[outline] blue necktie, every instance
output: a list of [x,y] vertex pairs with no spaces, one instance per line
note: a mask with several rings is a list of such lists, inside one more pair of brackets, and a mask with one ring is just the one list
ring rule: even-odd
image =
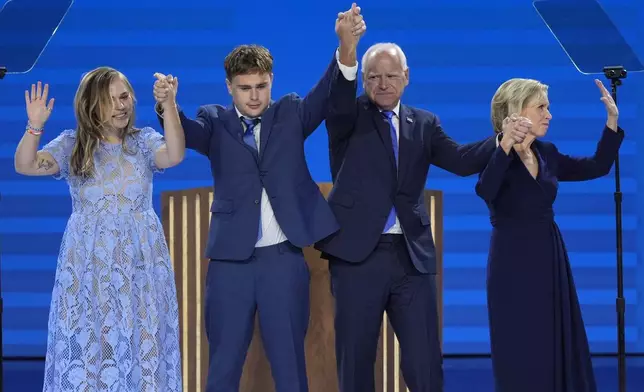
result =
[[[255,150],[258,151],[256,140],[255,141],[254,129],[257,124],[261,121],[258,119],[250,119],[243,117],[241,117],[242,122],[246,125],[246,129],[244,133],[242,138],[244,142]],[[258,242],[262,236],[261,211],[260,209],[260,216],[258,232],[257,238]]]
[[[393,116],[396,114],[392,111],[383,111],[382,113],[386,118],[389,124],[391,138],[396,165],[396,169],[398,165],[398,141],[397,136],[396,129],[393,122]],[[395,208],[393,205],[392,208],[387,219],[383,233],[388,231],[395,223],[396,219],[396,213]]]
[[258,149],[255,138],[254,133],[254,129],[257,124],[261,121],[258,119],[250,119],[243,117],[241,117],[242,122],[246,125],[246,129],[243,135],[243,141],[248,145],[257,151]]

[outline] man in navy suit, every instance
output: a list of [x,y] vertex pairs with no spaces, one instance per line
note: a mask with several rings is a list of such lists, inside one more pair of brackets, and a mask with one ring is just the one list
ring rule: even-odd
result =
[[[323,77],[303,99],[293,93],[271,102],[273,59],[268,50],[262,46],[244,45],[236,48],[225,58],[226,85],[234,103],[228,108],[218,105],[201,105],[194,120],[180,113],[187,148],[195,150],[209,158],[215,183],[214,200],[211,207],[212,216],[206,255],[210,260],[207,274],[205,322],[209,345],[209,371],[206,389],[210,392],[237,392],[248,347],[252,337],[255,314],[258,313],[263,341],[277,392],[304,392],[308,390],[305,361],[304,341],[309,321],[309,271],[301,249],[335,232],[339,227],[330,209],[310,175],[304,155],[304,140],[321,124],[328,112],[329,95],[344,78],[342,74],[355,74],[357,69],[356,44],[366,27],[356,4],[335,21],[340,44]],[[166,88],[177,89],[177,80],[170,75],[155,85],[155,98],[160,102],[167,98]]]
[[356,74],[344,80],[333,91],[326,123],[329,138],[331,171],[334,187],[329,196],[329,203],[340,225],[340,230],[315,245],[329,261],[332,289],[336,302],[335,326],[338,373],[341,392],[374,392],[374,366],[383,312],[387,312],[400,343],[402,373],[411,392],[438,392],[443,390],[443,376],[435,286],[436,262],[434,245],[424,199],[424,189],[430,163],[461,176],[471,175],[483,170],[497,146],[493,137],[473,144],[459,145],[445,134],[437,116],[427,111],[401,104],[401,96],[410,79],[405,55],[397,44],[375,44],[368,49],[362,60],[363,86],[366,94],[356,99]]

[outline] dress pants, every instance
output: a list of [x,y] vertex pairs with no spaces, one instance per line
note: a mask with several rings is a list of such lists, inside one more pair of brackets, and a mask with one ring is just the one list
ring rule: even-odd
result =
[[335,258],[330,258],[331,288],[336,301],[335,323],[337,368],[341,392],[375,392],[374,368],[377,352],[377,346],[384,312],[386,311],[400,343],[401,351],[401,367],[404,378],[411,392],[443,392],[442,354],[440,344],[435,282],[435,275],[421,273],[413,266],[403,235],[387,234],[382,236],[376,249],[362,263],[351,263]]
[[238,392],[246,354],[252,338],[256,311],[259,316],[260,331],[277,392],[308,392],[308,385],[306,372],[304,343],[309,321],[309,296],[310,274],[301,249],[286,241],[276,245],[257,248],[248,260],[240,261],[211,260],[207,273],[205,321],[209,347],[209,367],[206,392]]

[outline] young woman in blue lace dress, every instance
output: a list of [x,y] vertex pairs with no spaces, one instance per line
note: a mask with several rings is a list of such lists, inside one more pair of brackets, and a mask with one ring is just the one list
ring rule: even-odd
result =
[[[182,391],[178,312],[174,275],[162,226],[152,204],[152,187],[153,173],[178,164],[184,158],[185,142],[174,100],[167,100],[165,111],[165,136],[150,128],[135,129],[134,92],[126,77],[114,69],[102,67],[83,75],[74,100],[77,129],[66,130],[38,151],[39,141],[54,104],[54,99],[48,100],[48,87],[40,82],[25,93],[28,121],[25,133],[16,150],[15,166],[17,173],[33,176],[51,175],[58,179],[65,179],[69,185],[73,209],[63,237],[58,259],[49,317],[47,349],[43,392],[73,391],[166,392]],[[161,82],[172,94],[175,80],[165,79]]]

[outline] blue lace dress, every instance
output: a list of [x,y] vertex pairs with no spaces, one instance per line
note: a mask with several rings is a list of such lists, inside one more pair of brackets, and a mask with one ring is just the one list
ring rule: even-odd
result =
[[43,392],[71,391],[78,392],[116,391],[123,392],[167,392],[182,391],[179,337],[178,307],[173,270],[161,223],[152,206],[152,181],[154,172],[159,171],[154,162],[154,151],[164,143],[163,136],[150,128],[145,128],[126,139],[127,151],[119,144],[101,143],[94,156],[96,174],[88,180],[71,175],[69,161],[76,136],[75,130],[66,130],[43,148],[54,157],[60,168],[56,178],[65,179],[69,185],[73,208],[63,237],[58,259],[48,324],[48,337]]

